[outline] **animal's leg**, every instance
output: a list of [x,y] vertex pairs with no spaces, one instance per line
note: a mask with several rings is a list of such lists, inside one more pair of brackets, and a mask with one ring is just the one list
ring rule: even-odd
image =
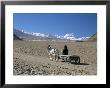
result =
[[51,54],[49,54],[50,61],[51,60],[53,60]]
[[58,61],[58,55],[55,55],[55,60]]
[[54,56],[56,61],[57,58],[56,55]]
[[54,61],[53,60],[52,55],[50,55],[50,60]]
[[53,60],[51,56],[50,59],[51,60]]
[[52,60],[53,62],[53,60],[50,56],[50,60]]
[[52,54],[52,59],[55,60],[55,56],[56,55]]

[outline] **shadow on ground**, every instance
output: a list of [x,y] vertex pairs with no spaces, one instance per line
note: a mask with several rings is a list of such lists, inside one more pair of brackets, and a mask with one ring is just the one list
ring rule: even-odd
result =
[[81,65],[90,65],[87,63],[72,63],[70,64]]
[[[68,62],[68,63],[76,65],[90,65],[87,63],[78,63],[72,62]],[[65,62],[66,63],[65,61],[61,61],[61,62]]]

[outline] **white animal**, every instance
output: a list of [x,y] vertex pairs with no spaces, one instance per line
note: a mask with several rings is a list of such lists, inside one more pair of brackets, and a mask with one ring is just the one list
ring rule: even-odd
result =
[[49,52],[49,56],[50,60],[54,60],[53,59],[57,61],[58,61],[59,57],[59,53],[58,49],[54,48],[50,48],[52,49],[48,50]]

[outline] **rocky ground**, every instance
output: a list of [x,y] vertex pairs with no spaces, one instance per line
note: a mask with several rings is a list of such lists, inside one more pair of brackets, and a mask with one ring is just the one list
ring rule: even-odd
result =
[[[14,40],[14,45],[13,65],[13,74],[16,75],[97,75],[97,43],[95,42],[74,42],[70,41],[66,42],[62,41],[52,41],[54,42],[46,41],[26,41]],[[49,43],[52,47],[56,47],[60,52],[63,48],[65,44],[68,46],[70,56],[71,55],[78,55],[80,58],[80,64],[75,64],[67,62],[64,62],[60,60],[58,61],[53,60],[53,61],[50,60],[47,51],[47,47]]]

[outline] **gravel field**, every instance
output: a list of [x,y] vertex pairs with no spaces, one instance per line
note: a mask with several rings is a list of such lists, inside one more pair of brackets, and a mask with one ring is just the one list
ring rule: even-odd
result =
[[[97,75],[97,42],[82,42],[66,41],[68,42],[60,41],[26,41],[14,40],[14,44],[13,51],[14,49],[13,58],[13,75]],[[61,51],[66,43],[67,46],[69,51],[69,55],[78,55],[80,58],[80,64],[73,64],[68,62],[64,62],[60,60],[58,61],[53,60],[52,62],[49,58],[49,56],[47,51],[47,47],[49,43],[52,47],[56,47],[59,51]],[[61,52],[60,53],[61,55]]]

